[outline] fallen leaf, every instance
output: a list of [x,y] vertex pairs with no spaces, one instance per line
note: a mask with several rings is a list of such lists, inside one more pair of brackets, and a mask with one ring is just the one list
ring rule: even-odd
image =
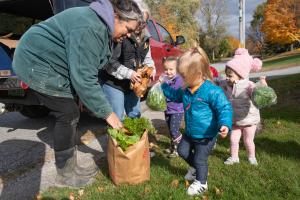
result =
[[155,144],[151,142],[150,145],[149,143],[150,148],[159,148],[158,145]]
[[175,188],[178,188],[179,184],[179,181],[176,179],[171,182],[171,186]]
[[191,185],[190,184],[188,180],[185,180],[185,188],[187,188]]
[[208,176],[210,176],[210,173],[208,171]]
[[222,195],[223,191],[223,190],[216,187],[214,189],[217,196],[218,196]]
[[41,194],[39,194],[36,196],[36,200],[42,200],[43,198]]
[[80,189],[79,191],[78,189],[78,194],[79,196],[83,196],[84,192],[84,189]]
[[145,187],[144,190],[144,194],[146,194],[150,192],[151,190],[151,188],[149,187]]
[[98,192],[104,192],[105,189],[102,187],[97,187]]
[[202,200],[209,200],[208,196],[204,195],[202,196]]
[[72,191],[69,195],[69,200],[75,200],[75,197],[73,192]]

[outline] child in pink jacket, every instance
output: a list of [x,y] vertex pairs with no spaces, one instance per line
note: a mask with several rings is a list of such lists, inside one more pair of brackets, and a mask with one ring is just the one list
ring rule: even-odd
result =
[[252,71],[257,71],[261,69],[262,65],[262,61],[249,55],[248,50],[244,48],[240,48],[235,51],[234,57],[226,64],[225,72],[226,74],[226,80],[217,82],[221,86],[232,105],[233,109],[233,127],[230,138],[231,146],[231,156],[223,164],[231,165],[235,163],[239,163],[239,158],[238,154],[239,148],[239,143],[241,136],[243,136],[244,144],[246,148],[250,164],[254,165],[258,165],[255,154],[255,149],[254,138],[257,126],[260,121],[260,114],[259,110],[253,103],[251,99],[251,95],[255,88],[255,84],[249,80],[249,73]]

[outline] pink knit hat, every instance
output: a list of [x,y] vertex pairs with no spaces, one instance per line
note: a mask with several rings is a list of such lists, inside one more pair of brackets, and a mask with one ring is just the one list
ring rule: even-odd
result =
[[235,52],[235,54],[233,58],[229,61],[227,62],[226,66],[230,68],[236,72],[237,74],[243,78],[247,78],[248,77],[250,72],[255,72],[260,70],[262,66],[262,62],[261,60],[257,58],[253,58],[253,57],[249,55],[248,50],[244,48],[238,48]]

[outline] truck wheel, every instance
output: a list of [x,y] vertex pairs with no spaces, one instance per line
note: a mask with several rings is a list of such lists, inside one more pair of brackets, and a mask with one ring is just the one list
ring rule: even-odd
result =
[[19,112],[23,115],[30,118],[39,118],[47,116],[49,113],[50,112],[49,109],[43,106],[35,105],[26,105],[26,106],[24,105]]

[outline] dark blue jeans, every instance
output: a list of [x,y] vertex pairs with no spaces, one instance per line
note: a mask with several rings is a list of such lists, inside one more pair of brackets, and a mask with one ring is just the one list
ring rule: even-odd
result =
[[185,135],[183,135],[183,137],[179,145],[177,150],[180,157],[182,157],[188,164],[196,169],[196,180],[200,181],[202,183],[200,184],[205,184],[207,180],[208,172],[208,157],[216,141],[216,137],[212,138],[194,139],[191,138]]

